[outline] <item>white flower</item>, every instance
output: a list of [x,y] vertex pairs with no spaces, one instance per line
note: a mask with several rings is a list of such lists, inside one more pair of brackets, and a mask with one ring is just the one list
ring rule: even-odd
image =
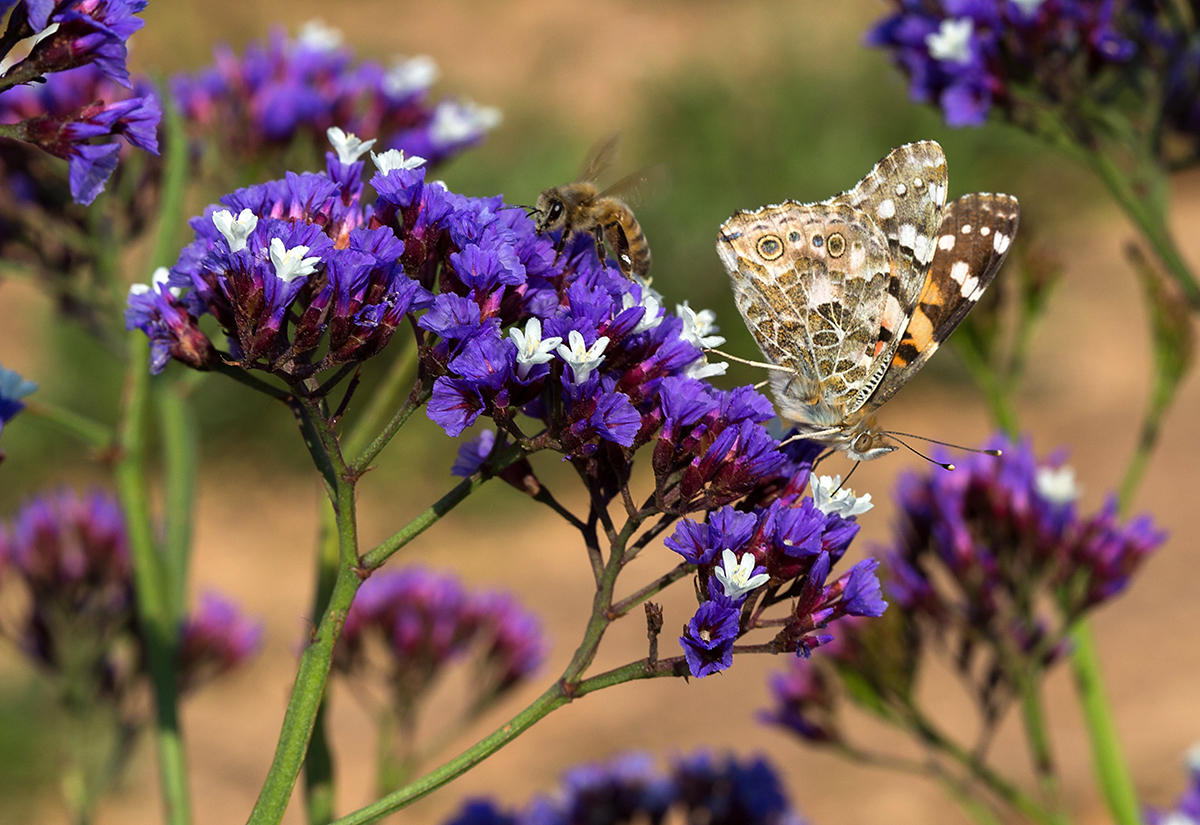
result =
[[248,208],[244,208],[239,215],[235,218],[230,210],[219,210],[213,214],[212,219],[215,226],[227,241],[231,252],[237,252],[246,248],[248,236],[253,232],[257,225],[258,217]]
[[1022,13],[1027,16],[1033,16],[1046,0],[1013,0],[1014,4],[1018,6]]
[[725,343],[725,338],[716,334],[719,330],[715,323],[716,315],[714,311],[705,309],[697,313],[689,307],[688,302],[684,302],[676,306],[676,314],[683,320],[683,327],[680,336],[702,350],[719,346]]
[[641,319],[630,334],[635,334],[655,328],[661,324],[664,318],[661,296],[649,287],[643,286],[641,290],[641,301],[635,300],[630,292],[622,293],[622,309],[626,310],[639,305],[643,307],[645,311]]
[[560,344],[556,347],[556,352],[573,371],[575,385],[583,384],[591,374],[604,360],[603,353],[609,342],[609,338],[605,336],[599,337],[591,347],[586,347],[582,334],[576,330],[571,330],[568,335],[568,345]]
[[718,375],[725,375],[729,366],[728,362],[709,363],[706,356],[703,356],[687,366],[685,374],[693,378],[700,380],[706,379]]
[[827,515],[835,514],[844,518],[860,515],[872,509],[871,495],[856,496],[851,489],[842,487],[842,479],[840,475],[819,477],[812,475],[809,480],[814,506],[823,513]]
[[502,119],[501,111],[494,107],[484,107],[470,101],[460,102],[446,99],[436,106],[430,128],[430,140],[436,145],[454,144],[469,140],[498,126]]
[[[131,284],[129,288],[129,295],[140,295],[148,293],[153,289],[161,293],[169,280],[170,273],[168,268],[159,266],[154,272],[150,284],[138,283]],[[183,290],[179,287],[170,287],[169,291],[171,295],[178,297]]]
[[320,19],[313,19],[303,25],[297,36],[297,45],[320,51],[331,51],[342,45],[343,35],[339,29],[329,26]]
[[385,94],[392,97],[399,97],[408,93],[428,88],[438,78],[439,72],[436,62],[430,56],[422,55],[406,59],[398,58],[384,76],[382,82],[382,88]]
[[533,317],[527,321],[524,332],[515,327],[510,329],[509,336],[517,348],[517,371],[520,378],[524,379],[533,366],[546,363],[552,360],[556,349],[562,342],[561,337],[555,336],[543,339],[540,319]]
[[739,561],[732,549],[724,549],[722,555],[722,565],[714,568],[714,576],[722,586],[726,597],[732,599],[736,599],[766,583],[770,578],[767,573],[752,574],[755,568],[755,555],[750,552],[744,553]]
[[425,164],[427,159],[414,155],[405,158],[403,151],[395,149],[390,149],[380,154],[371,152],[372,160],[379,171],[386,177],[391,171],[398,169],[415,169]]
[[0,366],[0,398],[15,400],[28,396],[38,388],[38,384],[24,379],[16,372]]
[[1161,825],[1200,825],[1197,821],[1188,815],[1180,811],[1169,811],[1164,818],[1160,820]]
[[300,245],[290,249],[285,248],[281,238],[272,238],[270,245],[269,253],[278,278],[286,283],[315,272],[315,265],[321,261],[321,257],[303,257],[309,250],[308,246]]
[[1045,467],[1038,467],[1035,476],[1035,489],[1038,495],[1049,503],[1061,506],[1073,503],[1082,495],[1082,489],[1076,482],[1074,469],[1068,465],[1057,468]]
[[332,126],[327,129],[327,137],[335,150],[341,163],[345,165],[353,164],[376,143],[375,139],[364,141],[352,133],[347,133],[338,126]]
[[1190,747],[1185,754],[1185,767],[1191,772],[1195,774],[1200,774],[1200,741]]
[[939,30],[926,36],[925,41],[931,57],[937,60],[965,63],[969,62],[971,56],[970,47],[974,24],[971,18],[959,18],[957,19],[946,19],[941,22]]

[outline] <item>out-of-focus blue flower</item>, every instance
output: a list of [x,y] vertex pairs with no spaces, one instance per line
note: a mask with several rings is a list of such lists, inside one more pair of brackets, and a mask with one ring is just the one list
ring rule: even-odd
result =
[[1144,811],[1144,821],[1146,825],[1190,825],[1200,821],[1200,744],[1190,750],[1185,760],[1188,773],[1188,785],[1177,801],[1173,809],[1167,810],[1148,808]]
[[444,669],[473,650],[480,652],[475,681],[476,702],[490,701],[528,678],[543,662],[547,648],[538,619],[507,593],[468,591],[456,577],[412,567],[403,570],[378,572],[363,584],[347,617],[334,655],[340,670],[350,674],[363,666],[367,656],[366,639],[375,634],[383,640],[388,656],[387,668],[395,695],[407,703],[416,703]]
[[[18,373],[0,366],[0,432],[2,432],[4,425],[25,408],[22,399],[36,391],[38,384],[24,379]],[[0,452],[0,461],[4,453]]]
[[319,146],[328,128],[338,126],[347,133],[376,138],[381,149],[396,149],[434,165],[477,143],[501,120],[498,110],[448,99],[433,104],[428,92],[437,75],[437,68],[429,57],[398,59],[388,66],[372,61],[356,61],[352,50],[342,45],[339,32],[310,22],[295,39],[275,30],[266,43],[252,41],[241,56],[225,45],[216,49],[213,65],[193,73],[181,73],[171,78],[171,89],[186,119],[216,134],[224,150],[236,157],[253,158],[267,147],[283,148],[300,136]]
[[776,770],[763,758],[742,758],[699,751],[676,759],[668,770],[657,769],[649,755],[629,754],[604,763],[580,765],[568,771],[557,791],[537,798],[520,810],[508,813],[489,800],[471,800],[445,825],[617,825],[634,822],[703,822],[712,825],[803,825],[804,820],[792,807]]
[[1137,22],[1119,17],[1119,4],[1108,0],[893,0],[894,11],[867,33],[866,44],[886,50],[909,79],[912,100],[940,106],[949,126],[980,126],[996,106],[1007,112],[1031,93],[1052,104],[1070,103],[1088,91],[1088,85],[1108,66],[1130,62],[1138,51]]

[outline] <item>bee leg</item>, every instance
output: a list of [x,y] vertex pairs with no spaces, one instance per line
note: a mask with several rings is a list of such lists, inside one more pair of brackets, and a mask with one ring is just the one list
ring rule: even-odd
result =
[[569,233],[564,230],[555,244],[554,247],[556,253],[554,263],[557,264],[563,251]]
[[619,267],[624,275],[629,276],[632,270],[632,258],[628,241],[625,231],[619,222],[613,221],[604,226],[604,234],[615,253]]
[[597,225],[593,231],[597,254],[600,263],[603,264],[606,260],[606,252],[604,242],[604,234],[602,228]]

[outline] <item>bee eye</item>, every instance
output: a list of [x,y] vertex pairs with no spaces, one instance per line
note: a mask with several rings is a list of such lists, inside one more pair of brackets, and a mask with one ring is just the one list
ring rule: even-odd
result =
[[548,218],[551,221],[555,221],[563,212],[563,207],[560,201],[555,201],[550,208]]
[[757,244],[757,251],[762,258],[768,261],[773,261],[782,255],[783,251],[783,245],[781,239],[774,235],[766,235],[759,240]]

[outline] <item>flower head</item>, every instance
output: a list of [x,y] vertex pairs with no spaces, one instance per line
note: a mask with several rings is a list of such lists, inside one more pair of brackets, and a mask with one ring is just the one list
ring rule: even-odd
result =
[[756,567],[756,560],[753,553],[746,552],[739,561],[733,550],[725,549],[722,553],[722,565],[714,569],[713,574],[722,587],[726,598],[736,601],[767,582],[770,578],[763,568]]
[[809,480],[814,506],[826,515],[835,514],[844,518],[848,518],[866,513],[874,507],[870,494],[856,496],[852,489],[842,487],[842,479],[840,475],[832,476],[810,476]]

